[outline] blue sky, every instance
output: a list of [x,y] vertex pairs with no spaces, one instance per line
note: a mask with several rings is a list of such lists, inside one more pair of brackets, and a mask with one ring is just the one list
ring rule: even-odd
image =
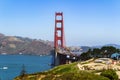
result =
[[55,12],[63,12],[64,14],[64,24],[65,30],[66,44],[69,46],[79,46],[84,45],[89,46],[102,45],[111,43],[120,44],[120,18],[120,0],[0,0],[0,33],[2,33],[6,35],[16,36],[20,36],[34,38],[40,39],[53,41],[54,39],[54,22]]

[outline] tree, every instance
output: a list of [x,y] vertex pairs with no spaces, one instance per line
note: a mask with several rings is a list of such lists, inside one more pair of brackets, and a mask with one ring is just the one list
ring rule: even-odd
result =
[[100,57],[100,52],[102,51],[98,48],[97,48],[93,49],[93,51],[91,53],[92,56],[93,54],[93,57]]
[[87,60],[91,58],[97,58],[102,57],[106,57],[110,58],[111,55],[116,52],[120,52],[120,49],[116,49],[115,47],[111,46],[103,46],[101,49],[97,48],[92,49],[94,50],[89,49],[88,51],[81,54],[79,58],[79,59],[83,60]]
[[22,80],[26,80],[24,78],[26,74],[25,65],[23,63],[22,68],[22,69],[20,73],[21,79]]
[[111,55],[112,54],[118,51],[117,50],[115,47],[111,46],[103,46],[101,49],[101,50],[103,57],[110,57]]
[[90,52],[85,52],[87,53],[82,53],[79,58],[82,60],[87,60],[91,58],[90,54],[91,56]]
[[116,49],[116,52],[119,53],[120,53],[120,49]]

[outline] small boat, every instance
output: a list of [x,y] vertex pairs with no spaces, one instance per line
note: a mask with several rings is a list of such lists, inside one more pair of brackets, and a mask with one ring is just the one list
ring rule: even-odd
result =
[[24,53],[19,53],[21,55]]
[[40,55],[38,56],[42,56],[44,55]]
[[8,53],[1,53],[1,55],[6,55]]
[[8,67],[4,66],[6,67],[1,68],[4,69],[8,69]]

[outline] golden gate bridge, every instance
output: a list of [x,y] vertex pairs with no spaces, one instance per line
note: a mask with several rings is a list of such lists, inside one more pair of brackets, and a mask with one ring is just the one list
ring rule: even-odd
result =
[[53,61],[52,65],[56,66],[59,65],[64,64],[68,64],[72,62],[77,61],[77,57],[75,53],[72,53],[68,47],[66,45],[65,41],[64,26],[64,22],[63,13],[62,12],[59,12],[55,13],[55,25],[54,40],[54,50],[53,57]]

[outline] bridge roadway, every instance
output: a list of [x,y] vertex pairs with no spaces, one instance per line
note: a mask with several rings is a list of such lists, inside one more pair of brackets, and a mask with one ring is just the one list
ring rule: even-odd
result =
[[55,52],[54,55],[55,53],[54,58],[54,64],[55,66],[63,64],[68,64],[72,62],[74,62],[78,60],[77,57],[79,56],[77,54],[73,53],[67,48],[58,48],[54,50],[56,51]]
[[68,48],[58,48],[56,49],[57,53],[69,56],[78,56],[79,52],[73,52]]

